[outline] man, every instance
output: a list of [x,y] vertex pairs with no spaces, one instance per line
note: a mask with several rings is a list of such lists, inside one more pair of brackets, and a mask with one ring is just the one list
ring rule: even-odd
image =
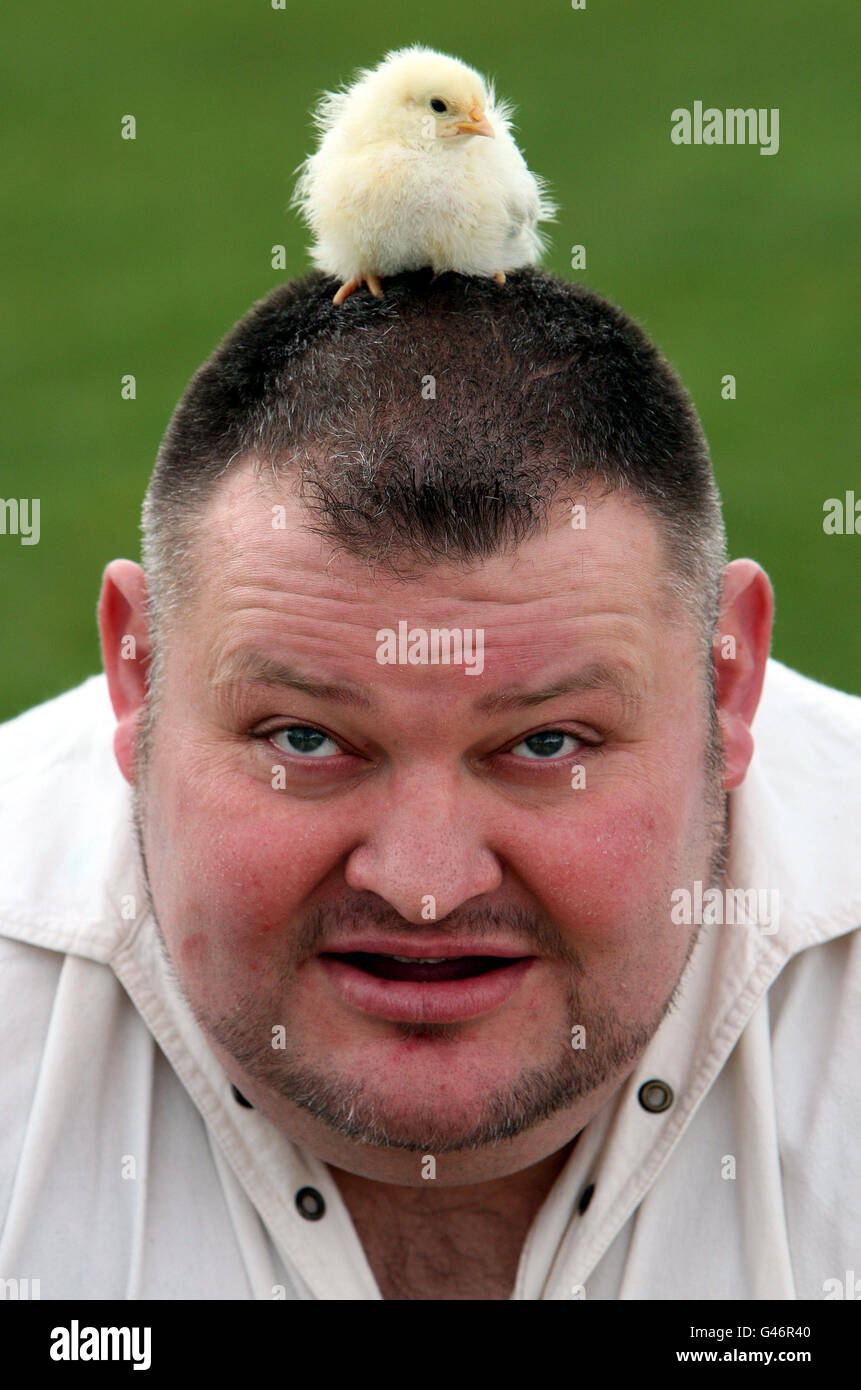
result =
[[3,1014],[5,1026],[0,1275],[41,1280],[42,1297],[421,1299],[822,1298],[861,1261],[861,1161],[857,1155],[861,873],[852,845],[859,798],[861,703],[770,662],[772,589],[758,564],[727,559],[718,496],[697,415],[674,373],[635,325],[594,293],[527,270],[499,286],[454,275],[404,275],[336,310],[323,275],[281,287],[253,309],[191,382],[164,439],[144,506],[144,568],[122,559],[107,566],[99,608],[105,674],[3,727]]

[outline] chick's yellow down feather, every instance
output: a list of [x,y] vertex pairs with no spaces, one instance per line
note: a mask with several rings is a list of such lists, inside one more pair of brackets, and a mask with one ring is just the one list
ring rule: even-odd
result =
[[557,209],[548,197],[544,179],[530,172],[510,132],[511,106],[495,97],[493,85],[461,61],[418,45],[389,53],[375,70],[362,70],[350,87],[323,96],[313,117],[321,136],[317,150],[303,163],[292,201],[313,233],[312,260],[317,267],[342,281],[334,302],[341,303],[365,282],[376,296],[382,295],[381,278],[424,267],[504,280],[506,271],[536,263],[546,246],[537,224],[554,218]]

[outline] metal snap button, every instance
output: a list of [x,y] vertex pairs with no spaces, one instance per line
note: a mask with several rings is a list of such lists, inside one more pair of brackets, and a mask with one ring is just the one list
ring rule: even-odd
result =
[[304,1187],[297,1192],[295,1200],[297,1208],[305,1219],[315,1221],[320,1219],[325,1211],[325,1202],[320,1192],[311,1187]]
[[659,1079],[651,1079],[641,1086],[638,1093],[639,1102],[644,1109],[652,1113],[661,1113],[670,1107],[674,1100],[673,1092],[668,1084]]

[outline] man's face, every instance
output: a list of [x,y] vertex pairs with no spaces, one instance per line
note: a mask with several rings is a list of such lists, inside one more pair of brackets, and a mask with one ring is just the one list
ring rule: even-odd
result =
[[[302,528],[308,517],[292,493],[256,481],[247,466],[230,476],[210,508],[200,543],[206,582],[168,638],[161,705],[137,801],[150,888],[162,936],[185,994],[232,1081],[286,1133],[329,1163],[381,1180],[420,1184],[420,1154],[447,1153],[450,1181],[497,1177],[537,1161],[570,1140],[629,1074],[670,1004],[697,929],[670,923],[672,889],[712,878],[723,839],[725,800],[708,762],[708,708],[696,627],[666,604],[657,526],[641,506],[618,495],[587,503],[585,529],[573,529],[561,510],[548,533],[472,568],[428,568],[405,580],[374,573]],[[379,663],[380,631],[452,629],[483,635],[483,664]],[[276,665],[328,691],[312,691],[276,682]],[[468,961],[423,967],[392,956]]]

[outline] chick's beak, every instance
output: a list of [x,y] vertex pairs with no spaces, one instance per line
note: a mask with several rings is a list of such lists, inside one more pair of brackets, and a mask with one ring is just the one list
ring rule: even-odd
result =
[[495,132],[483,109],[477,103],[469,113],[469,120],[458,124],[457,128],[458,132],[486,136],[495,139]]

